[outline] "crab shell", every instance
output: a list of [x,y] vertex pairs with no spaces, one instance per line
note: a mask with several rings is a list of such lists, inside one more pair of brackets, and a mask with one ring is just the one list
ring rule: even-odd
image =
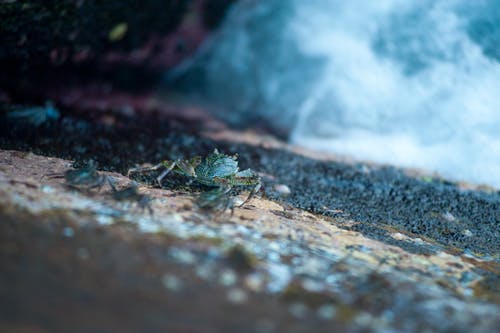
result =
[[239,169],[238,164],[234,157],[223,154],[221,154],[216,151],[207,156],[208,157],[195,167],[195,170],[198,182],[204,183],[213,184],[213,179],[220,178],[230,178],[236,175]]

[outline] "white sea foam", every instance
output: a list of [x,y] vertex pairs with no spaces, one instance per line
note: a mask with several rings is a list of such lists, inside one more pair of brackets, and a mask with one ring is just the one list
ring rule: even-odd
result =
[[275,126],[291,129],[291,140],[296,144],[381,162],[428,169],[454,179],[500,186],[500,26],[500,2],[493,0],[382,0],[378,1],[350,0],[269,0],[262,3],[248,0],[239,2],[228,18],[218,40],[214,42],[204,63],[208,94],[231,109],[233,119],[245,121],[256,114]]
[[[359,1],[343,2],[343,7],[339,9],[334,2],[318,1],[322,6],[304,6],[291,25],[297,44],[305,55],[320,56],[327,61],[321,76],[317,78],[316,86],[298,109],[299,118],[292,135],[293,142],[316,149],[321,149],[387,163],[435,170],[449,177],[500,186],[500,63],[484,55],[480,46],[471,40],[464,28],[465,20],[453,12],[459,1],[442,1],[437,5],[429,4],[425,13],[418,12],[417,3],[395,1],[365,2],[363,7]],[[406,22],[422,26],[406,27],[393,24],[393,29],[402,28],[403,32],[387,31],[382,27],[392,20],[410,15],[425,15],[416,22]],[[386,44],[398,39],[397,33],[407,34],[412,41],[386,46],[382,56],[376,46],[376,39],[387,39]],[[422,68],[405,69],[401,64],[405,62],[422,62]],[[415,48],[404,52],[406,58],[391,54],[398,47]],[[389,35],[376,36],[382,32]]]

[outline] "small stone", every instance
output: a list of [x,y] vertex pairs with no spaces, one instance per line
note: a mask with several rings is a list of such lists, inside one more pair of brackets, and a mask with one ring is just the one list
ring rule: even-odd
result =
[[80,259],[85,260],[89,258],[90,256],[89,251],[85,248],[82,247],[78,249],[76,254]]
[[267,256],[267,259],[272,262],[279,262],[281,258],[280,254],[276,252],[269,252]]
[[397,232],[393,233],[392,232],[391,237],[394,238],[396,240],[407,240],[409,237],[401,233]]
[[208,280],[212,278],[214,274],[213,267],[212,267],[208,265],[201,265],[196,268],[196,275],[200,278],[206,280]]
[[474,295],[474,290],[469,288],[467,288],[463,290],[462,293],[465,297],[473,297]]
[[46,193],[48,194],[56,192],[54,191],[56,190],[52,187],[48,185],[43,185],[41,188],[42,192]]
[[303,288],[308,291],[313,292],[322,292],[324,289],[324,285],[319,281],[318,281],[311,279],[305,279],[302,283]]
[[355,317],[353,321],[358,325],[362,327],[370,327],[372,323],[374,320],[374,318],[370,313],[366,312],[361,312]]
[[290,188],[287,185],[283,184],[277,184],[273,186],[274,191],[275,191],[281,196],[288,196],[291,192]]
[[225,270],[220,274],[219,279],[220,284],[224,285],[225,286],[231,286],[235,284],[237,280],[237,276],[234,272],[234,271],[227,269],[229,270]]
[[63,230],[63,235],[66,237],[70,238],[74,236],[74,230],[70,227],[64,227]]
[[360,171],[364,174],[369,174],[371,172],[370,168],[366,165],[361,165],[359,168]]
[[415,244],[422,245],[426,243],[420,238],[415,238],[413,241]]
[[297,273],[306,274],[304,275],[311,276],[319,276],[323,270],[324,268],[324,263],[320,260],[316,258],[312,257],[305,257],[301,266],[297,267]]
[[[137,225],[140,231],[144,233],[157,233],[161,231],[162,230],[162,226],[154,221],[148,218],[139,218],[137,221]],[[126,208],[128,206],[132,203],[123,203]]]
[[280,251],[281,247],[279,243],[274,241],[272,242],[270,242],[268,247],[269,247],[270,250],[276,251]]
[[252,274],[245,277],[244,282],[245,286],[249,289],[255,292],[259,292],[262,291],[263,287],[263,281],[262,277],[258,274]]
[[113,219],[109,216],[103,215],[99,215],[97,218],[98,223],[101,225],[111,225],[113,223]]
[[183,217],[179,214],[175,213],[173,214],[172,214],[168,216],[168,220],[172,222],[177,223],[183,222]]
[[473,235],[473,233],[468,229],[466,229],[462,231],[462,234],[467,237],[472,237]]
[[470,284],[478,279],[478,275],[470,271],[464,271],[461,275],[459,279],[459,282],[465,284]]
[[443,213],[442,216],[446,221],[451,222],[455,221],[456,219],[456,217],[449,212],[445,212],[447,213]]
[[291,303],[288,309],[289,311],[294,317],[299,318],[304,318],[307,314],[308,309],[306,305],[302,303],[297,302],[297,303]]
[[169,250],[171,257],[176,261],[183,264],[189,265],[195,263],[196,259],[196,257],[189,251],[181,249],[175,248],[173,248]]
[[278,292],[284,290],[290,282],[292,275],[290,268],[286,265],[281,263],[268,263],[267,269],[271,279],[267,285],[267,290],[272,293]]
[[336,309],[333,305],[329,304],[327,304],[320,306],[317,310],[317,316],[321,319],[325,320],[329,320],[333,319],[336,313]]
[[336,275],[328,275],[325,280],[326,282],[327,283],[331,285],[338,285],[339,283],[340,277]]
[[176,276],[169,274],[165,274],[162,278],[162,282],[165,288],[170,290],[173,291],[178,291],[182,287],[182,283]]
[[244,303],[248,298],[247,294],[243,289],[237,288],[232,288],[227,294],[227,298],[231,303],[238,304]]

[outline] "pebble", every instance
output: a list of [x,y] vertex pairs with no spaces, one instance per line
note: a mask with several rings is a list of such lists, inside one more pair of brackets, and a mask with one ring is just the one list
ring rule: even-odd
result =
[[473,233],[468,229],[466,229],[462,231],[462,234],[467,237],[469,237],[473,236]]
[[196,275],[200,278],[205,280],[209,280],[213,277],[214,273],[214,269],[212,266],[208,265],[201,265],[196,268]]
[[321,319],[326,320],[330,320],[334,318],[336,314],[336,309],[333,305],[329,304],[327,304],[320,306],[317,310],[317,316]]
[[183,264],[188,264],[186,265],[192,264],[196,261],[196,257],[189,251],[181,249],[175,248],[171,248],[169,252],[170,256],[176,261]]
[[450,222],[454,222],[456,219],[456,217],[449,212],[445,212],[447,213],[443,213],[442,216],[446,221]]
[[105,215],[98,215],[97,220],[100,225],[111,225],[113,223],[113,219],[109,216]]
[[267,256],[267,259],[272,262],[279,262],[281,258],[280,254],[276,252],[269,252]]
[[246,276],[244,280],[244,283],[247,288],[255,292],[259,292],[262,291],[263,287],[263,281],[262,277],[258,274],[251,274],[247,276]]
[[318,281],[311,279],[305,279],[302,283],[303,288],[308,291],[313,292],[322,292],[324,289],[324,284],[319,281]]
[[371,326],[374,319],[374,318],[370,313],[366,312],[361,312],[355,317],[353,321],[358,325],[362,327],[369,327]]
[[274,191],[275,191],[281,196],[288,196],[291,192],[290,188],[287,185],[283,184],[277,184],[273,186]]
[[85,260],[89,258],[90,257],[90,253],[89,252],[86,248],[82,247],[78,249],[76,254],[80,259]]
[[41,188],[42,192],[46,193],[48,194],[56,192],[54,191],[56,190],[52,187],[48,185],[43,185]]
[[63,230],[63,235],[66,237],[70,238],[74,236],[74,232],[73,228],[69,227],[64,227]]
[[182,282],[175,276],[170,274],[165,274],[162,278],[162,282],[165,288],[170,290],[173,291],[178,291],[180,290],[182,286]]
[[290,304],[290,305],[288,309],[291,314],[295,317],[301,319],[299,318],[304,318],[307,314],[308,309],[306,305],[302,303],[301,303],[298,302]]
[[275,251],[279,251],[281,248],[280,244],[278,242],[274,242],[274,241],[269,243],[269,249]]
[[221,272],[219,279],[220,284],[224,285],[225,286],[231,286],[235,284],[237,280],[237,276],[234,272],[234,271],[228,269]]
[[394,238],[396,240],[405,240],[409,239],[409,237],[401,233],[397,232],[393,233],[392,232],[391,237]]
[[227,294],[227,298],[231,303],[238,304],[244,303],[248,298],[247,293],[242,289],[238,288],[234,288],[230,290],[229,290]]

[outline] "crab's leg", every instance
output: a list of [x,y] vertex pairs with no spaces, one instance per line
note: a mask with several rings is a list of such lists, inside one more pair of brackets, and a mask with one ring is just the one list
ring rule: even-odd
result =
[[100,192],[103,186],[107,183],[108,183],[113,191],[116,192],[116,188],[114,185],[113,181],[112,181],[110,176],[96,174],[96,182],[88,187],[89,191],[91,189],[97,188],[97,191]]
[[249,196],[237,207],[241,207],[246,203],[259,191],[261,187],[261,182],[257,183],[250,193]]
[[217,216],[221,214],[229,208],[231,209],[231,214],[233,214],[234,207],[233,203],[233,199],[228,194],[231,189],[230,185],[227,184],[222,186],[201,194],[196,201],[197,205],[201,208],[209,209],[219,211],[216,215]]
[[238,206],[241,207],[247,202],[260,190],[261,186],[261,180],[259,176],[253,171],[251,169],[247,169],[236,173],[236,177],[232,180],[232,184],[235,185],[255,185],[246,200],[241,204]]
[[127,177],[130,177],[130,174],[133,173],[137,173],[135,172],[141,173],[145,172],[154,171],[159,169],[164,166],[164,163],[162,162],[160,163],[158,163],[158,164],[151,167],[140,168],[133,168],[129,169],[127,173]]
[[137,204],[143,212],[146,209],[148,209],[149,214],[153,216],[154,212],[150,204],[151,199],[147,196],[145,195],[141,195],[139,200],[138,200]]
[[107,178],[105,180],[107,181],[111,188],[114,193],[117,192],[117,188],[116,188],[114,180],[109,176],[103,176]]
[[46,177],[53,179],[61,178],[65,178],[65,177],[64,173],[51,173],[43,175],[42,175],[41,179],[44,179]]
[[[176,165],[177,164],[176,161],[172,161],[174,162],[171,162],[170,166],[168,166],[166,170],[165,170],[157,177],[157,181],[160,187],[162,186],[161,183],[162,179],[166,177],[173,169]],[[165,162],[161,162],[163,163],[159,163],[163,166],[165,166],[167,165],[163,164]]]

